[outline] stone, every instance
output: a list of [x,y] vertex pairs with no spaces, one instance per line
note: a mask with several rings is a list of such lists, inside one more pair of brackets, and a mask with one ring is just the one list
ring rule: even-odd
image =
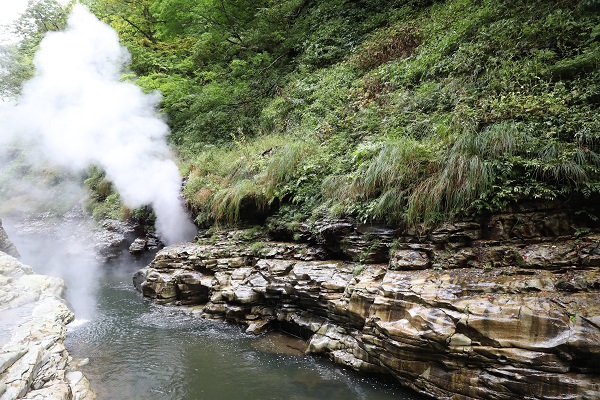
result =
[[[11,314],[13,318],[10,323],[5,324],[4,328],[11,330],[10,338],[0,350],[0,400],[23,399],[38,399],[53,400],[92,399],[96,397],[89,387],[89,383],[80,372],[71,372],[80,375],[76,388],[65,377],[66,371],[71,368],[69,364],[70,357],[64,346],[66,335],[66,325],[74,319],[73,313],[69,310],[61,296],[64,289],[64,282],[60,279],[33,274],[30,267],[23,265],[14,258],[0,252],[0,306],[0,314]],[[13,295],[7,297],[7,292]]]
[[423,269],[427,268],[431,265],[431,261],[426,253],[422,251],[412,250],[398,250],[394,251],[390,260],[390,268],[393,269],[402,270]]
[[555,269],[559,269],[566,266],[575,265],[578,263],[577,251],[573,245],[565,243],[550,243],[546,244],[536,244],[528,246],[520,250],[519,252],[523,260],[523,267],[528,268]]
[[73,372],[68,372],[64,375],[69,384],[74,385],[75,385],[80,382],[83,378],[83,374],[81,372],[77,371],[71,371]]
[[5,372],[9,368],[19,359],[26,353],[26,350],[19,350],[17,351],[10,351],[0,354],[0,374]]
[[[266,329],[279,329],[307,339],[307,353],[324,354],[335,362],[357,371],[390,374],[403,384],[431,397],[440,399],[525,398],[536,400],[548,398],[600,399],[600,254],[600,235],[592,232],[584,237],[560,236],[574,231],[567,214],[561,210],[556,221],[541,211],[520,209],[517,214],[504,213],[478,222],[471,221],[451,223],[425,236],[383,229],[369,229],[339,221],[317,222],[310,230],[309,243],[264,242],[260,251],[252,253],[248,245],[236,239],[235,232],[221,234],[224,239],[213,244],[187,244],[167,247],[160,252],[152,263],[135,275],[134,282],[144,295],[158,302],[184,304],[191,285],[200,284],[207,295],[192,299],[195,314],[244,324],[248,333],[256,334]],[[399,239],[387,262],[381,263],[355,263],[347,261],[357,255],[367,257],[365,250],[392,238]],[[327,247],[330,259],[312,259],[310,246]],[[345,261],[336,259],[334,255],[345,257]],[[344,243],[355,247],[343,248]]]
[[86,358],[79,360],[76,364],[78,368],[88,365],[90,363],[90,359],[89,358]]
[[257,335],[265,332],[268,328],[271,321],[270,319],[262,319],[260,320],[256,320],[250,323],[245,331],[247,333],[251,333]]
[[144,238],[136,238],[131,244],[129,247],[129,252],[132,254],[140,254],[147,250],[147,240]]

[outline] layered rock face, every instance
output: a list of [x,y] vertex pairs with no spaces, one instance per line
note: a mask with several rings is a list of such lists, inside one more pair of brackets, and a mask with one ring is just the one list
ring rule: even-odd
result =
[[66,325],[75,318],[61,297],[64,287],[63,281],[56,278],[33,274],[31,268],[21,263],[7,254],[0,252],[0,345],[0,400],[26,399],[63,400],[75,400],[94,399],[94,395],[89,388],[89,383],[81,373],[73,369],[73,362],[63,344],[66,334]]
[[225,319],[246,324],[249,332],[260,332],[271,327],[302,335],[308,339],[308,352],[327,354],[333,361],[359,371],[392,374],[403,384],[437,399],[600,399],[600,235],[579,228],[568,212],[523,210],[515,213],[491,216],[481,221],[448,225],[422,237],[379,227],[357,227],[346,222],[324,223],[306,230],[308,243],[283,243],[256,239],[241,240],[248,232],[229,232],[197,244],[173,245],[162,250],[151,264],[134,275],[134,285],[155,302],[196,306],[195,311],[206,317]]

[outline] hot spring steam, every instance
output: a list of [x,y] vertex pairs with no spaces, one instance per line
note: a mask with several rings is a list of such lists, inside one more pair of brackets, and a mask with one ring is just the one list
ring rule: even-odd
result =
[[48,33],[42,42],[34,60],[36,76],[24,85],[21,98],[16,105],[3,107],[3,138],[19,139],[26,146],[33,160],[61,166],[75,172],[85,171],[92,164],[103,169],[127,206],[132,208],[151,204],[157,217],[156,226],[160,238],[168,244],[192,239],[195,230],[180,201],[181,178],[165,140],[169,132],[167,125],[154,113],[160,95],[143,93],[135,84],[120,81],[121,69],[129,59],[128,51],[120,45],[118,36],[112,28],[97,19],[83,5],[76,5],[71,13],[66,31]]

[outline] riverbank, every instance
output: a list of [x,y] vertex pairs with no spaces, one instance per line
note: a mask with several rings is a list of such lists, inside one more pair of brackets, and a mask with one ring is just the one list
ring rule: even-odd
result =
[[62,296],[65,288],[64,282],[57,278],[35,274],[31,268],[6,253],[0,252],[0,319],[2,327],[0,333],[0,400],[22,399],[35,400],[90,400],[95,398],[88,381],[77,369],[77,363],[69,355],[64,345],[68,324],[74,320],[74,316],[65,303]]
[[236,325],[194,317],[187,308],[159,306],[143,299],[133,288],[130,281],[131,274],[142,266],[127,265],[116,268],[106,267],[98,280],[97,307],[89,322],[69,332],[65,345],[72,356],[89,357],[90,363],[80,368],[92,384],[98,400],[259,400],[271,398],[297,400],[343,399],[348,400],[422,400],[423,398],[403,389],[392,380],[360,375],[341,368],[325,358],[305,355],[301,346],[305,341],[269,335],[246,335]]
[[325,221],[302,228],[293,236],[297,241],[278,241],[257,229],[218,232],[200,237],[199,242],[167,247],[158,253],[154,261],[134,276],[134,285],[147,297],[161,304],[193,305],[197,315],[245,324],[248,332],[256,333],[275,328],[304,336],[308,341],[308,353],[324,354],[337,363],[359,371],[390,374],[410,388],[438,399],[530,398],[593,399],[600,397],[600,327],[600,235],[565,209],[537,206],[444,226],[423,236],[384,227],[359,225],[346,221]]

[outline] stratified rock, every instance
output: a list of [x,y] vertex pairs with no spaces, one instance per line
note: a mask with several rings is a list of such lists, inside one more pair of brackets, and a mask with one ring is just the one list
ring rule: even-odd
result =
[[[556,223],[536,212],[520,233],[525,238],[516,240],[512,233],[491,233],[486,225],[468,221],[444,226],[427,236],[400,236],[388,263],[356,263],[307,256],[316,253],[306,244],[263,241],[258,251],[252,251],[249,244],[238,241],[217,240],[212,244],[188,244],[168,247],[159,252],[151,264],[136,274],[134,284],[144,295],[158,302],[194,305],[194,314],[242,323],[248,326],[248,333],[260,332],[272,326],[308,338],[307,352],[326,354],[335,362],[358,371],[392,374],[403,384],[437,399],[600,399],[600,235],[590,234],[580,238],[547,236],[569,232],[573,226],[564,222],[565,214],[561,212]],[[361,232],[349,224],[325,223],[317,230],[322,237],[316,248],[325,244],[330,255],[343,238],[354,237]],[[506,223],[514,220],[509,214],[491,221]],[[533,232],[542,233],[544,237],[533,238]]]

